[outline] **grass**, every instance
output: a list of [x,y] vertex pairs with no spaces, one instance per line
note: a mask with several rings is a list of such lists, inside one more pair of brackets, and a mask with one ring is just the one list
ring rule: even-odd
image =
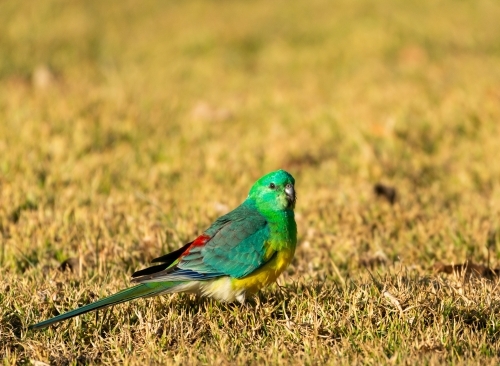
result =
[[[92,0],[25,2],[7,0],[0,3],[0,337],[0,355],[5,365],[42,362],[54,364],[395,364],[498,364],[500,357],[500,298],[497,279],[435,273],[434,263],[457,264],[468,260],[497,268],[500,255],[491,238],[500,239],[500,139],[500,6],[493,0],[461,1],[261,1],[181,1],[105,2]],[[299,245],[293,264],[275,285],[261,292],[247,308],[179,294],[142,300],[83,316],[41,332],[28,332],[26,326],[126,287],[131,273],[166,251],[176,249],[206,228],[217,217],[241,203],[256,178],[276,168],[287,169],[297,178]],[[398,200],[392,205],[372,193],[376,182],[396,187]],[[63,261],[74,270],[60,271]]]

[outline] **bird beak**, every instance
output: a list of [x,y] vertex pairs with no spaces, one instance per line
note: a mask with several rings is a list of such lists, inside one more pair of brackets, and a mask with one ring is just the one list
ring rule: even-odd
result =
[[286,196],[288,202],[293,206],[295,205],[296,197],[294,186],[291,184],[287,184],[285,188],[285,192]]

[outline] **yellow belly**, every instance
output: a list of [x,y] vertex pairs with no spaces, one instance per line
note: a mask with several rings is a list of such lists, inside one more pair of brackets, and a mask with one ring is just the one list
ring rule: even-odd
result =
[[243,278],[231,280],[233,289],[237,291],[244,291],[247,296],[251,296],[261,289],[273,283],[292,261],[294,254],[294,250],[284,250],[276,253],[274,257],[262,267]]

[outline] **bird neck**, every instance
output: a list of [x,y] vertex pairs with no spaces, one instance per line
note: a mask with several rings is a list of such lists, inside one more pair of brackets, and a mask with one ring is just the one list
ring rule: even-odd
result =
[[270,232],[270,242],[271,246],[274,250],[293,249],[294,251],[297,241],[297,230],[293,209],[279,210],[274,210],[264,209],[257,207],[259,211],[264,217],[268,223]]
[[266,217],[268,221],[271,234],[271,246],[276,250],[290,249],[294,250],[297,242],[297,229],[293,210],[289,209],[290,210],[280,211],[279,214],[270,215]]
[[295,222],[295,216],[293,209],[289,208],[284,210],[275,210],[271,209],[266,204],[259,207],[253,199],[248,199],[242,204],[250,208],[255,209],[265,218],[269,226],[269,232],[270,236],[269,240],[272,248],[277,251],[287,249],[294,251],[297,244],[297,225]]

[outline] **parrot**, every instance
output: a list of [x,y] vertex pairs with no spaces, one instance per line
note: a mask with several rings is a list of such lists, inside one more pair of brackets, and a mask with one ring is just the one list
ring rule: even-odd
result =
[[297,197],[295,189],[295,180],[292,175],[282,169],[264,175],[253,184],[246,199],[238,207],[215,220],[211,226],[195,239],[174,251],[154,259],[151,263],[160,263],[133,273],[131,281],[136,284],[113,295],[30,326],[29,329],[37,330],[82,314],[137,299],[172,293],[191,293],[212,298],[221,302],[238,302],[242,304],[261,289],[275,282],[278,277],[289,265],[294,257],[297,241],[297,229],[294,212]]

